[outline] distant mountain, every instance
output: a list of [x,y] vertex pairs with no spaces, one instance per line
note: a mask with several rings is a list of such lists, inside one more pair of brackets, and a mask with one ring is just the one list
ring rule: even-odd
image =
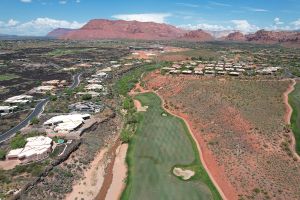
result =
[[204,31],[210,34],[215,38],[217,39],[221,39],[225,37],[231,33],[235,32],[234,30],[230,30],[218,31],[212,31],[206,30]]
[[0,34],[0,40],[19,40],[34,39],[43,39],[46,37],[40,36],[24,36],[12,35],[4,34]]
[[174,26],[170,25],[151,22],[126,21],[122,20],[111,20],[99,19],[95,19],[90,21],[80,29],[74,30],[60,36],[58,38],[65,39],[74,39],[78,40],[95,39],[134,39],[155,40],[174,39],[183,35],[188,31],[181,29],[177,28]]
[[260,30],[255,33],[246,35],[246,40],[250,42],[267,43],[292,43],[290,42],[296,43],[300,43],[300,33],[295,31],[272,31]]
[[179,38],[183,40],[200,41],[210,41],[214,40],[214,37],[210,34],[205,31],[204,31],[201,29],[197,30],[196,30],[185,33],[184,35]]
[[234,32],[229,34],[225,37],[224,36],[224,40],[229,41],[245,41],[246,39],[245,35],[243,33],[236,31],[238,32]]
[[58,38],[72,31],[74,31],[74,29],[60,28],[56,28],[58,29],[55,29],[47,34],[47,38],[48,37]]
[[117,20],[95,19],[90,21],[81,28],[73,30],[60,28],[52,31],[46,36],[60,39],[81,40],[106,39],[129,39],[152,40],[176,40],[199,41],[212,41],[216,40],[235,41],[243,41],[267,44],[280,43],[290,43],[298,45],[300,40],[299,31],[272,31],[260,30],[255,33],[245,35],[238,31],[208,31],[199,29],[199,30],[188,31],[171,25],[151,22],[145,22],[131,21]]

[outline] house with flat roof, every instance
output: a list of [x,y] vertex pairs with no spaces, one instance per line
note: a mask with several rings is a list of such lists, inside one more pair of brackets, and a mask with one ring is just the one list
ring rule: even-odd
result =
[[85,86],[85,89],[89,91],[102,90],[103,90],[104,87],[102,85],[98,84],[89,84]]
[[24,95],[20,95],[12,97],[11,97],[4,101],[5,102],[11,104],[26,104],[32,101],[33,97],[34,96]]
[[73,104],[72,104],[68,106],[69,110],[72,112],[91,113],[97,113],[102,111],[104,107],[103,105],[98,104],[91,102],[78,102]]
[[41,160],[47,157],[51,151],[52,149],[52,139],[48,137],[42,136],[38,136],[34,137],[31,137],[26,139],[27,142],[24,148],[15,149],[10,151],[7,155],[6,158],[10,160],[13,159],[18,159],[23,162],[21,163],[26,163]]
[[68,115],[61,115],[53,117],[45,122],[44,121],[44,126],[51,129],[56,132],[65,132],[69,133],[69,132],[77,130],[81,125],[83,125],[85,120],[89,119],[91,115],[89,114],[72,114]]
[[89,91],[85,92],[80,92],[76,93],[76,97],[81,97],[85,95],[91,95],[94,99],[94,97],[98,97],[101,95],[99,94],[101,93],[92,91]]
[[14,112],[18,107],[16,106],[0,106],[0,116],[3,116]]
[[56,88],[56,86],[50,85],[41,85],[43,86],[39,86],[35,88],[33,88],[30,92],[31,94],[36,93],[41,94],[45,94],[45,93],[54,91]]

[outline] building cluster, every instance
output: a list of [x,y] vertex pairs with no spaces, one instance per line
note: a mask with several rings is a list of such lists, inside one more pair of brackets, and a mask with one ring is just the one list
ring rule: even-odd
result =
[[41,86],[36,87],[29,91],[29,94],[44,94],[49,93],[47,92],[53,93],[58,89],[62,88],[68,85],[67,81],[65,80],[50,80],[48,81],[44,81]]
[[50,119],[44,122],[44,126],[48,129],[57,133],[69,133],[76,130],[82,126],[87,119],[90,119],[91,115],[89,114],[70,114],[68,115],[61,115],[53,117]]
[[91,102],[78,102],[73,104],[72,104],[68,106],[68,107],[70,111],[71,112],[88,113],[97,113],[101,112],[104,108],[104,106],[102,105]]
[[251,72],[255,72],[261,74],[272,74],[276,72],[281,68],[277,67],[259,67],[253,64],[254,63],[237,62],[215,61],[184,61],[180,62],[174,62],[172,66],[170,67],[165,67],[161,69],[163,70],[170,74],[183,74],[206,75],[226,75],[235,76],[246,75]]
[[14,96],[9,98],[4,101],[4,105],[0,105],[0,117],[3,116],[13,113],[19,109],[19,106],[23,105],[28,104],[33,100],[33,96],[25,95],[17,95],[19,96]]
[[35,137],[30,137],[26,139],[27,142],[24,148],[20,148],[11,150],[7,155],[6,157],[8,160],[17,159],[21,161],[22,163],[26,163],[34,161],[41,160],[47,157],[52,150],[52,139],[48,137],[42,136],[37,136]]

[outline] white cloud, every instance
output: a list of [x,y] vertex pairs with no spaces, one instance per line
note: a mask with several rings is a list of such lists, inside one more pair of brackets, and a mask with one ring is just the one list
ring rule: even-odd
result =
[[187,7],[196,8],[200,6],[195,4],[181,3],[176,3],[176,5],[181,6]]
[[212,31],[219,31],[230,30],[233,28],[229,26],[224,26],[220,25],[210,24],[203,23],[201,24],[195,24],[197,25],[188,24],[180,25],[177,27],[189,30],[195,30],[200,29]]
[[224,7],[231,7],[232,5],[218,2],[212,1],[208,2],[212,5]]
[[59,4],[63,4],[63,5],[67,3],[67,1],[66,0],[63,0],[59,1]]
[[12,26],[16,26],[19,22],[13,19],[11,19],[7,22],[7,26],[11,27]]
[[252,8],[248,7],[247,9],[250,11],[257,12],[268,12],[270,11],[265,9],[259,8]]
[[74,2],[79,3],[80,3],[80,0],[77,0]]
[[20,0],[21,2],[26,3],[31,3],[33,1],[31,0]]
[[81,27],[86,23],[80,23],[76,21],[56,20],[57,19],[45,18],[37,18],[37,19],[30,21],[22,23],[18,23],[18,22],[14,20],[10,20],[6,23],[0,23],[0,25],[1,33],[8,34],[24,35],[39,36],[43,36],[47,34],[49,32],[56,28],[67,28],[76,29]]
[[285,24],[279,19],[281,18],[277,17],[274,19],[274,24],[276,25],[280,25]]
[[9,19],[7,22],[1,21],[0,22],[0,28],[12,27],[16,26],[19,22],[18,21],[13,19]]
[[300,29],[300,19],[299,19],[295,21],[294,20],[291,24],[296,28],[294,29]]
[[145,13],[143,14],[125,14],[113,15],[112,17],[116,19],[124,20],[129,21],[133,21],[148,22],[165,23],[166,23],[166,18],[167,18],[173,15],[169,13]]
[[254,32],[255,31],[259,30],[259,27],[255,26],[257,25],[252,25],[246,20],[231,20],[231,22],[236,26],[232,27],[236,30],[238,30],[244,33]]

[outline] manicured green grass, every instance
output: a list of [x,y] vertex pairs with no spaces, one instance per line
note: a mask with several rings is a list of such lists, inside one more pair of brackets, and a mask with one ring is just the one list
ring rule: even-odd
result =
[[296,151],[299,156],[300,154],[300,114],[299,116],[300,110],[300,83],[297,83],[295,86],[295,90],[291,93],[289,95],[289,103],[291,106],[293,110],[291,118],[291,127],[295,137],[296,143]]
[[[161,106],[161,100],[155,93],[141,94],[135,97],[145,106],[149,106],[146,112],[139,113],[138,127],[135,135],[130,141],[127,156],[127,161],[129,168],[126,190],[122,194],[122,200],[128,199],[133,200],[138,199],[149,200],[147,199],[179,200],[186,199],[190,200],[209,199],[221,199],[219,194],[201,164],[197,148],[186,126],[182,120],[172,115],[163,115],[164,111]],[[184,181],[173,175],[172,171],[175,166],[179,166],[186,169],[191,169],[196,171],[196,175],[188,181]]]
[[4,74],[0,75],[0,81],[4,81],[13,79],[18,78],[18,76],[14,74]]

